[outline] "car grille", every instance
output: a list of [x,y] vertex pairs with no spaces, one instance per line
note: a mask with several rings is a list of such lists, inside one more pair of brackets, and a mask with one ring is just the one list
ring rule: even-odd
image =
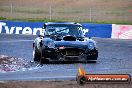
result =
[[83,52],[83,50],[82,49],[72,48],[66,48],[60,52],[62,53],[62,54],[66,56],[78,56],[82,54]]

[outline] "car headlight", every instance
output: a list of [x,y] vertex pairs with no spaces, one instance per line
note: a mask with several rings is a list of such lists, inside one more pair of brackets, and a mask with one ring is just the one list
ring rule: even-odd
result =
[[49,48],[54,48],[55,46],[55,45],[54,41],[50,39],[47,39],[43,41],[44,46],[47,46]]
[[54,48],[55,46],[54,42],[48,42],[47,45],[49,48]]
[[89,42],[88,44],[88,48],[91,50],[95,48],[95,43],[93,42]]

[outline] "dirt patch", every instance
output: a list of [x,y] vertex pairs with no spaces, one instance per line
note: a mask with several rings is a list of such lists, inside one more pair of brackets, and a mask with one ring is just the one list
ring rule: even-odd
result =
[[9,57],[4,55],[0,55],[0,72],[8,72],[19,71],[19,70],[24,68],[27,67],[28,63],[27,61],[21,58],[19,58]]
[[129,84],[109,84],[111,83],[107,84],[89,84],[79,85],[75,82],[77,81],[1,81],[0,84],[0,88],[132,88],[132,82]]
[[23,0],[10,0],[12,1],[7,0],[3,0],[1,1],[0,2],[1,6],[2,4],[6,4],[10,5],[12,3],[13,5],[22,6],[28,6],[33,7],[37,6],[46,7],[48,6],[49,8],[50,5],[54,7],[66,7],[81,8],[89,8],[87,7],[95,8],[100,8],[98,7],[102,8],[106,7],[104,8],[113,8],[126,7],[132,3],[131,0],[117,0],[113,1],[109,0],[54,0],[56,1],[52,0],[25,0],[27,1]]

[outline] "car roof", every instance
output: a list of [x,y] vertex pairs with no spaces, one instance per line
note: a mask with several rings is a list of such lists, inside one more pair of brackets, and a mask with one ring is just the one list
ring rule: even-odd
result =
[[57,24],[61,24],[64,25],[62,24],[67,25],[80,25],[81,27],[81,24],[74,22],[49,22],[45,23],[46,26],[49,25]]

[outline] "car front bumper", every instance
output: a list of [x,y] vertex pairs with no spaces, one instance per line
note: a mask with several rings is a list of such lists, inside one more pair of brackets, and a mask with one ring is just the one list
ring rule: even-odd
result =
[[92,49],[94,50],[84,49],[70,47],[62,48],[64,47],[59,48],[61,47],[55,48],[44,48],[46,47],[42,48],[42,58],[47,59],[50,61],[96,61],[98,56],[98,49],[96,48]]

